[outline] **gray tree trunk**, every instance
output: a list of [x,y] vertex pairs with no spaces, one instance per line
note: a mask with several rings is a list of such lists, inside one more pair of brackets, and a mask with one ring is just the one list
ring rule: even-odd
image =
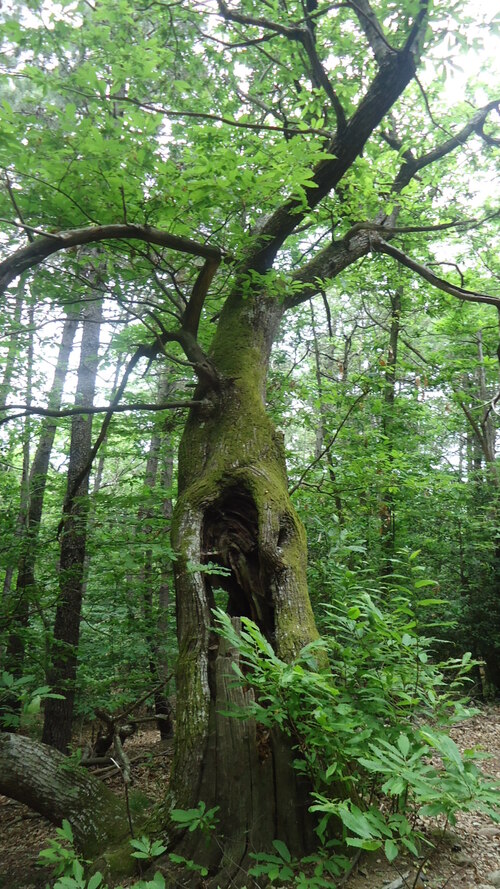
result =
[[[141,585],[143,592],[143,605],[149,654],[149,667],[152,680],[157,689],[154,696],[155,713],[158,718],[158,727],[163,741],[173,736],[172,709],[167,696],[166,678],[168,674],[168,666],[165,648],[159,641],[160,633],[165,639],[167,631],[167,613],[169,598],[168,592],[167,565],[160,565],[160,582],[158,590],[158,600],[159,618],[155,627],[154,581],[156,573],[152,551],[146,545],[141,573]],[[146,466],[145,486],[153,492],[158,482],[160,461],[164,462],[161,474],[162,487],[171,488],[172,480],[173,458],[169,430],[170,419],[166,419],[161,430],[158,424],[152,433]],[[174,391],[165,368],[161,367],[159,373],[157,396],[157,402],[162,405]],[[172,513],[172,503],[170,495],[164,494],[162,508],[163,517],[170,524]],[[141,507],[138,514],[139,527],[145,526],[147,532],[151,530],[144,521],[153,518],[153,510]],[[163,688],[157,688],[160,682],[166,683]]]
[[[91,449],[92,415],[75,415],[72,419],[67,491],[62,528],[60,559],[60,596],[55,618],[52,658],[47,678],[52,690],[63,696],[63,700],[49,699],[46,704],[42,741],[63,752],[67,751],[71,740],[81,612],[87,531],[89,471],[88,465]],[[95,392],[98,357],[100,324],[102,320],[102,300],[90,301],[84,312],[81,351],[75,402],[77,406],[92,406]]]
[[[27,506],[23,514],[23,536],[17,569],[15,596],[11,596],[12,608],[9,615],[10,631],[6,648],[6,662],[9,668],[16,676],[22,673],[25,649],[24,633],[29,622],[30,604],[36,594],[35,570],[37,542],[42,515],[49,463],[58,422],[51,418],[45,418],[41,425],[40,435],[32,463],[29,477]],[[59,409],[78,320],[74,315],[68,314],[64,324],[53,381],[48,399],[48,407],[55,410]]]
[[0,793],[27,805],[58,826],[64,818],[68,820],[73,830],[76,845],[86,857],[94,858],[109,847],[125,839],[130,833],[125,804],[103,784],[84,769],[73,764],[58,751],[19,735],[4,733],[0,735]]

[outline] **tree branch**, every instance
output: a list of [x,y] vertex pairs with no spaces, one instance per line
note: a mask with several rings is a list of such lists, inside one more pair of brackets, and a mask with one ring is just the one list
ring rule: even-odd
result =
[[291,276],[293,293],[285,299],[285,310],[298,306],[325,288],[325,281],[334,278],[342,271],[364,256],[368,255],[371,250],[371,236],[368,231],[360,230],[348,242],[344,240],[331,243],[317,254],[305,265]]
[[232,21],[241,24],[254,26],[261,29],[269,30],[293,40],[297,40],[302,42],[302,33],[303,29],[298,26],[285,26],[271,20],[265,18],[250,16],[229,8],[223,0],[217,0],[218,5],[221,16],[227,21]]
[[9,197],[15,212],[20,221],[21,225],[26,231],[26,235],[29,242],[32,243],[34,239],[33,233],[25,225],[23,215],[17,202],[7,170],[5,168],[4,175]]
[[202,310],[207,292],[220,263],[220,259],[207,258],[196,280],[189,300],[182,318],[182,328],[189,333],[196,337],[198,332],[198,328]]
[[440,231],[452,228],[467,228],[475,226],[479,224],[478,219],[471,219],[469,220],[457,220],[447,223],[425,226],[407,226],[395,227],[382,224],[367,222],[360,222],[354,224],[344,237],[344,240],[347,244],[353,236],[358,232],[363,230],[375,232],[384,233],[388,236],[407,233],[416,233]]
[[144,403],[140,402],[116,405],[111,409],[110,405],[55,410],[41,407],[15,404],[5,406],[1,411],[18,410],[23,412],[0,419],[0,426],[14,419],[28,415],[37,415],[58,418],[62,418],[70,416],[104,413],[119,413],[142,410],[147,411],[158,411],[202,406],[205,402],[197,400],[186,400],[184,401],[170,401],[163,403]]
[[338,131],[327,148],[330,157],[319,162],[315,168],[310,187],[306,193],[306,201],[293,197],[271,214],[259,233],[261,237],[246,266],[262,273],[271,267],[278,251],[286,239],[302,222],[305,216],[320,203],[323,198],[335,188],[362,150],[373,132],[410,82],[415,72],[414,60],[411,54],[393,52],[388,55],[347,123],[344,131]]
[[395,259],[401,264],[415,272],[422,278],[436,288],[449,294],[463,301],[467,301],[488,304],[500,307],[500,297],[495,297],[482,293],[465,289],[452,284],[437,276],[426,266],[417,262],[408,256],[402,251],[385,241],[380,237],[376,236],[372,241],[371,247],[375,252],[384,253]]
[[18,250],[0,264],[0,292],[3,292],[8,285],[23,272],[40,264],[50,256],[58,251],[107,240],[138,240],[159,245],[183,253],[220,261],[229,259],[221,249],[204,244],[200,244],[190,239],[144,225],[126,224],[111,224],[46,234],[36,239],[29,245]]
[[310,61],[313,79],[321,86],[330,101],[336,116],[337,127],[340,133],[346,130],[346,118],[344,110],[340,101],[331,83],[327,73],[317,53],[315,44],[312,33],[309,29],[303,29],[301,42],[305,50]]
[[[285,26],[264,18],[257,18],[243,14],[229,8],[223,0],[218,0],[219,10],[226,21],[231,21],[246,25],[251,25],[261,28],[270,30],[302,45],[306,51],[311,67],[313,81],[324,90],[334,109],[339,130],[344,130],[346,125],[345,112],[339,100],[317,53],[312,33],[308,27],[294,26]],[[307,24],[307,19],[303,21]]]
[[378,20],[368,0],[356,0],[356,2],[348,2],[345,4],[354,11],[376,59],[379,65],[384,62],[388,54],[395,51],[388,41]]
[[322,458],[329,450],[335,442],[343,427],[358,404],[365,398],[368,393],[365,391],[359,395],[351,405],[331,438],[318,455],[305,469],[301,474],[298,480],[289,490],[290,497],[300,486],[305,477],[315,465],[319,463]]
[[[167,108],[157,103],[145,102],[129,96],[120,96],[112,94],[103,98],[108,101],[128,103],[140,108],[175,119],[193,119],[213,121],[237,128],[247,129],[256,132],[262,131],[283,132],[282,126],[260,123],[252,123],[238,120],[213,113],[188,110],[181,111]],[[330,137],[331,133],[324,129],[311,127],[296,128],[292,126],[287,129],[292,135],[315,134]],[[88,99],[98,99],[101,103],[103,99],[98,93],[93,94],[67,87],[66,91],[80,95]],[[280,118],[274,111],[275,116]]]
[[458,133],[430,151],[418,158],[411,159],[411,156],[405,155],[406,161],[400,169],[394,182],[393,191],[399,193],[411,180],[423,168],[441,159],[451,152],[465,143],[473,133],[481,135],[487,117],[491,111],[500,107],[500,99],[495,99],[476,112],[470,120]]

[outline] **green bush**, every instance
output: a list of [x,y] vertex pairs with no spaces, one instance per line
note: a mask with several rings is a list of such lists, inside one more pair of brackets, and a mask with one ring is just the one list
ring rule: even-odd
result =
[[[230,618],[220,610],[216,612],[219,631],[241,655],[234,680],[254,687],[256,700],[243,710],[230,708],[226,714],[243,719],[251,717],[268,727],[278,726],[294,741],[297,754],[295,768],[309,776],[312,788],[311,810],[318,813],[317,835],[326,844],[334,818],[345,845],[370,850],[383,848],[390,862],[404,849],[418,855],[421,837],[415,827],[418,816],[442,817],[444,821],[453,823],[457,812],[479,809],[497,820],[498,790],[478,770],[475,751],[466,751],[463,757],[445,729],[471,713],[462,699],[464,682],[473,665],[470,655],[433,665],[431,658],[433,639],[419,634],[422,626],[438,625],[439,600],[422,592],[434,583],[423,578],[422,572],[414,567],[414,555],[406,559],[406,572],[391,577],[391,589],[362,591],[351,582],[348,604],[340,601],[324,606],[323,637],[305,647],[293,663],[282,662],[254,622],[242,617],[242,631],[236,630]],[[269,860],[269,867],[278,873],[283,869]]]

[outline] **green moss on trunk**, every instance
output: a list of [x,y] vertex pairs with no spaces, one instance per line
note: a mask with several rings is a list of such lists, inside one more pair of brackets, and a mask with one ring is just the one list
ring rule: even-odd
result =
[[[282,659],[292,660],[302,647],[318,636],[307,591],[305,531],[288,497],[284,445],[265,409],[265,383],[271,347],[281,315],[281,304],[264,296],[243,300],[232,296],[223,311],[210,355],[221,380],[219,388],[203,392],[206,406],[191,411],[179,451],[179,495],[173,517],[172,538],[177,557],[175,565],[179,645],[177,735],[172,777],[172,800],[177,807],[192,807],[202,800],[209,806],[220,805],[220,856],[227,861],[238,847],[240,859],[248,855],[249,828],[256,816],[253,807],[261,786],[260,817],[266,828],[253,836],[268,844],[276,835],[300,847],[296,825],[298,807],[305,824],[304,791],[297,785],[291,765],[292,751],[275,739],[265,771],[258,757],[255,727],[239,734],[232,720],[219,716],[232,692],[220,676],[219,638],[213,631],[211,610],[214,604],[214,590],[221,586],[227,593],[229,614],[236,616],[247,615],[255,619]],[[226,568],[227,576],[212,576],[202,567],[210,563]],[[309,845],[311,832],[304,828],[302,847],[291,850],[299,855]],[[223,655],[224,670],[231,672],[229,659]],[[231,763],[244,775],[236,780]]]

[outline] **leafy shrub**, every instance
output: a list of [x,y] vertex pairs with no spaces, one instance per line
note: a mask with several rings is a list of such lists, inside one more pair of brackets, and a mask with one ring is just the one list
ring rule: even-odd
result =
[[[439,624],[436,614],[441,600],[423,595],[423,590],[432,585],[413,564],[415,555],[406,560],[407,573],[391,576],[390,606],[377,590],[364,591],[351,587],[348,605],[341,601],[324,606],[323,637],[307,645],[293,663],[282,662],[254,622],[243,617],[241,633],[223,611],[216,611],[219,631],[240,654],[240,665],[234,665],[236,681],[254,686],[255,700],[244,710],[228,709],[228,716],[245,719],[251,717],[268,727],[277,726],[294,740],[297,753],[295,767],[309,776],[313,790],[311,810],[318,813],[318,836],[327,843],[331,818],[336,821],[346,845],[371,850],[382,848],[391,862],[403,848],[418,855],[420,837],[414,826],[419,816],[442,816],[453,824],[457,811],[479,809],[497,819],[498,791],[484,778],[474,761],[479,757],[471,750],[462,755],[444,729],[470,713],[461,697],[464,680],[473,665],[470,655],[434,665],[431,660],[432,640],[419,634],[422,623]],[[283,872],[283,864],[267,861],[268,869]]]
[[29,717],[35,717],[40,713],[41,700],[49,698],[62,699],[61,695],[51,692],[49,685],[37,686],[37,679],[31,675],[16,677],[4,670],[0,675],[0,727],[5,730],[14,730],[19,727],[22,716]]

